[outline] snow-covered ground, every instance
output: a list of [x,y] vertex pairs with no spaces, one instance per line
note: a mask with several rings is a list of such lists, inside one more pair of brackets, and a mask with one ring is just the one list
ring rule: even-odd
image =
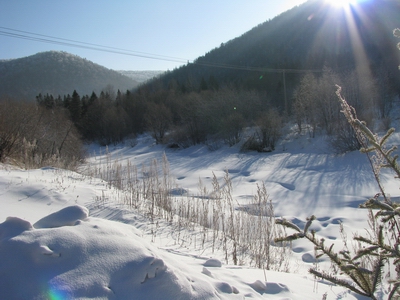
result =
[[[210,248],[191,243],[177,243],[174,237],[174,227],[162,220],[157,220],[157,234],[147,218],[133,209],[123,205],[120,200],[121,193],[102,180],[73,172],[51,168],[23,170],[7,165],[0,165],[0,258],[0,299],[364,299],[345,289],[316,279],[306,271],[315,264],[313,245],[301,240],[293,242],[288,266],[289,272],[265,271],[244,265],[236,266],[225,263],[222,251],[218,250],[213,253]],[[364,155],[357,152],[340,155],[333,155],[322,138],[311,139],[293,134],[282,141],[273,153],[239,152],[238,147],[224,147],[211,151],[204,145],[181,150],[170,149],[157,145],[147,136],[139,138],[133,147],[129,143],[109,148],[107,158],[104,149],[93,147],[87,151],[91,155],[86,165],[94,168],[108,159],[139,166],[150,163],[153,159],[161,160],[164,152],[169,162],[170,170],[176,186],[189,194],[198,194],[199,179],[210,190],[213,174],[221,179],[228,170],[232,182],[233,196],[237,205],[244,204],[257,192],[257,185],[264,182],[273,205],[276,217],[286,217],[301,226],[312,213],[318,217],[313,226],[318,235],[340,247],[343,238],[338,228],[342,221],[350,244],[354,232],[364,234],[368,227],[367,212],[356,207],[378,192],[368,161]],[[399,182],[386,172],[383,176],[387,192],[393,197],[400,197]],[[400,136],[396,135],[389,143],[398,144]]]

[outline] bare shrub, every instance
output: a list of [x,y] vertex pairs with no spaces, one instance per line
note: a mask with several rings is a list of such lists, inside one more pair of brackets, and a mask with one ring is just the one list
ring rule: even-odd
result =
[[336,153],[340,154],[357,150],[361,149],[361,145],[357,138],[356,134],[354,130],[346,120],[341,119],[337,122],[334,130],[332,134],[329,138],[329,144]]
[[282,118],[276,110],[271,109],[261,115],[256,122],[256,132],[248,138],[245,142],[242,147],[242,151],[250,150],[254,150],[260,152],[270,152],[274,150],[277,142],[282,134],[283,121]]
[[34,103],[6,100],[0,102],[0,161],[4,161],[6,158],[26,168],[31,168],[40,167],[47,165],[69,169],[74,169],[81,160],[83,156],[82,145],[80,138],[74,125],[70,122],[61,108],[48,109],[38,106]]
[[301,80],[300,85],[295,89],[294,94],[293,110],[295,118],[298,128],[300,134],[303,130],[305,125],[309,123],[311,129],[310,134],[311,137],[314,137],[317,124],[317,107],[316,102],[317,97],[316,92],[317,80],[313,73],[307,73]]
[[247,138],[241,147],[241,151],[259,151],[261,150],[260,143],[258,140],[257,136],[256,134],[252,134]]
[[276,110],[270,109],[263,115],[259,118],[257,122],[259,139],[260,140],[262,149],[268,149],[275,150],[275,146],[277,141],[278,141],[282,134],[282,122],[283,122],[282,118]]
[[152,134],[153,138],[155,139],[157,144],[163,143],[165,135],[172,123],[172,114],[169,108],[167,108],[164,104],[148,103],[147,110],[145,117],[146,123],[148,128]]
[[229,146],[233,146],[241,141],[242,134],[242,130],[244,126],[245,122],[243,116],[238,113],[230,114],[227,118],[222,121],[222,128],[220,132],[220,133],[223,139]]
[[0,161],[4,161],[8,157],[14,157],[18,152],[21,146],[24,137],[29,135],[31,132],[36,120],[36,105],[25,102],[19,102],[8,99],[3,99],[0,103]]
[[273,240],[280,234],[275,225],[275,219],[272,202],[269,198],[264,184],[258,186],[257,193],[247,204],[239,205],[233,196],[233,186],[228,172],[226,172],[221,182],[213,172],[212,187],[209,191],[200,179],[198,195],[190,195],[183,189],[176,186],[169,170],[169,164],[166,156],[164,155],[161,162],[154,160],[147,165],[143,165],[140,171],[128,161],[124,165],[118,157],[111,157],[111,153],[106,153],[104,160],[97,168],[88,166],[85,172],[89,175],[107,180],[110,184],[124,191],[121,202],[147,216],[151,221],[151,232],[153,239],[160,228],[159,223],[163,220],[167,221],[170,226],[174,226],[176,244],[187,245],[203,248],[209,247],[213,252],[218,250],[222,251],[226,263],[232,263],[238,265],[246,263],[257,267],[274,270],[288,271],[288,261],[289,257],[288,244],[284,247],[277,247],[272,244]]

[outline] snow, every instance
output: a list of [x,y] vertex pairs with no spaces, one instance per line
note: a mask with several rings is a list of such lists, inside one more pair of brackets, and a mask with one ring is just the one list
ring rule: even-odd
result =
[[[0,165],[0,299],[323,299],[324,295],[329,299],[364,299],[341,287],[316,279],[306,271],[315,264],[313,245],[301,240],[293,242],[287,272],[263,270],[245,265],[236,266],[225,262],[221,248],[212,253],[210,246],[202,247],[192,243],[176,243],[174,228],[161,219],[153,223],[144,215],[122,203],[119,199],[121,192],[100,179],[65,170],[50,168],[24,170],[8,165]],[[289,219],[301,228],[312,213],[318,217],[311,227],[322,237],[339,248],[344,242],[338,227],[341,221],[349,239],[357,232],[363,234],[368,227],[367,212],[356,207],[378,191],[365,156],[357,152],[340,155],[331,154],[323,138],[310,139],[305,136],[293,135],[282,141],[274,153],[241,153],[237,147],[222,147],[212,152],[205,146],[197,146],[182,150],[170,149],[157,145],[147,136],[140,137],[134,145],[119,145],[107,150],[94,147],[89,150],[92,155],[84,168],[96,168],[107,160],[118,161],[123,164],[132,163],[139,167],[156,159],[160,161],[165,153],[177,186],[171,187],[171,194],[175,196],[198,193],[199,179],[207,187],[211,186],[213,173],[220,179],[228,169],[232,182],[235,205],[246,205],[257,189],[257,184],[264,183],[274,206],[275,216]],[[394,198],[399,197],[398,183],[390,173],[383,173],[386,190]],[[330,264],[326,258],[320,258],[321,267]],[[399,139],[397,135],[391,143],[397,143]]]
[[73,206],[69,206],[47,216],[39,220],[34,224],[33,223],[34,228],[52,228],[66,226],[73,226],[82,220],[83,221],[88,218],[89,212],[87,208],[79,205],[75,205]]
[[[191,274],[181,266],[178,270],[171,261],[159,254],[157,248],[142,239],[136,230],[128,225],[95,218],[88,218],[84,221],[78,221],[72,226],[68,224],[56,228],[34,229],[30,226],[27,230],[6,235],[1,241],[1,255],[9,259],[0,261],[1,276],[0,295],[5,299],[31,299],[37,297],[44,300],[51,293],[61,294],[65,299],[88,298],[128,299],[133,295],[139,299],[193,299],[216,298],[212,287],[197,274]],[[21,228],[20,224],[27,221],[11,219],[0,225],[4,227],[17,226]],[[72,212],[70,221],[74,220],[76,216],[72,209],[67,211]]]

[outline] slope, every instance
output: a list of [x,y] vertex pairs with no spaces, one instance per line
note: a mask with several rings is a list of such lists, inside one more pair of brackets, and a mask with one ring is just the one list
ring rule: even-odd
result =
[[89,95],[94,91],[97,93],[108,86],[113,86],[116,92],[119,88],[122,92],[133,88],[138,84],[135,81],[115,71],[108,69],[83,58],[64,52],[50,51],[40,53],[27,57],[17,59],[0,61],[0,96],[9,96],[15,98],[24,98],[32,100],[40,93],[44,94],[49,93],[55,96],[71,94],[75,90],[81,95]]
[[[241,36],[222,44],[194,61],[161,77],[160,81],[164,83],[164,88],[171,86],[171,82],[177,82],[187,90],[198,90],[204,81],[210,86],[229,84],[248,89],[266,90],[270,97],[283,99],[283,85],[286,84],[288,97],[306,71],[313,71],[318,75],[325,65],[340,73],[349,72],[357,67],[363,67],[377,77],[379,72],[387,72],[392,84],[398,90],[400,86],[400,81],[395,71],[400,59],[392,29],[399,27],[400,3],[394,0],[379,0],[361,1],[347,9],[331,5],[327,1],[311,0],[305,3],[281,14],[250,30]],[[286,74],[285,83],[282,74],[284,69]]]
[[[0,255],[7,258],[0,262],[0,297],[9,299],[22,298],[53,299],[124,299],[134,296],[155,299],[280,299],[363,299],[342,288],[315,279],[305,270],[315,263],[312,246],[302,241],[294,241],[290,257],[289,273],[259,270],[244,265],[236,266],[224,263],[223,253],[220,247],[213,254],[210,247],[202,248],[193,230],[181,235],[182,239],[176,240],[177,228],[160,219],[150,222],[146,215],[122,204],[123,193],[101,180],[69,171],[50,168],[34,170],[20,170],[1,164],[0,180],[2,207],[0,216]],[[171,172],[180,186],[196,194],[199,177],[208,185],[212,171],[219,177],[227,169],[232,177],[237,208],[253,194],[257,183],[265,182],[276,209],[276,214],[302,224],[307,214],[314,213],[318,216],[314,229],[329,242],[340,246],[344,237],[340,235],[339,222],[343,222],[351,244],[351,233],[364,231],[368,222],[367,213],[354,207],[375,191],[373,179],[368,174],[368,163],[362,154],[355,152],[340,156],[331,155],[319,140],[311,140],[304,136],[289,137],[281,143],[276,153],[265,154],[251,153],[243,154],[227,146],[211,153],[204,145],[178,151],[155,145],[151,138],[142,136],[134,147],[121,145],[109,149],[110,153],[90,157],[86,169],[97,168],[103,164],[126,163],[130,162],[140,166],[160,157],[165,152],[171,164]],[[399,196],[395,178],[385,175],[392,197]],[[398,136],[389,143],[398,145]],[[330,264],[320,260],[321,268]]]

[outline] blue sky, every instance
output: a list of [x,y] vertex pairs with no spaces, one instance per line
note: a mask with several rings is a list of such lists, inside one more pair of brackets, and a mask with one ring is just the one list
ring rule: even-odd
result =
[[[154,0],[71,0],[67,1],[59,0],[0,0],[0,59],[18,58],[49,50],[60,50],[75,54],[114,70],[171,70],[202,55],[221,44],[239,36],[254,27],[305,1],[301,0]],[[41,34],[32,37],[55,41],[53,37],[65,39],[60,41],[65,45],[27,40],[28,33]],[[130,56],[111,52],[128,52],[121,50],[99,47],[100,46],[129,50]],[[64,43],[106,50],[110,52],[88,49],[65,44]],[[9,33],[25,37],[25,39],[10,37]],[[89,44],[75,43],[82,42]]]

